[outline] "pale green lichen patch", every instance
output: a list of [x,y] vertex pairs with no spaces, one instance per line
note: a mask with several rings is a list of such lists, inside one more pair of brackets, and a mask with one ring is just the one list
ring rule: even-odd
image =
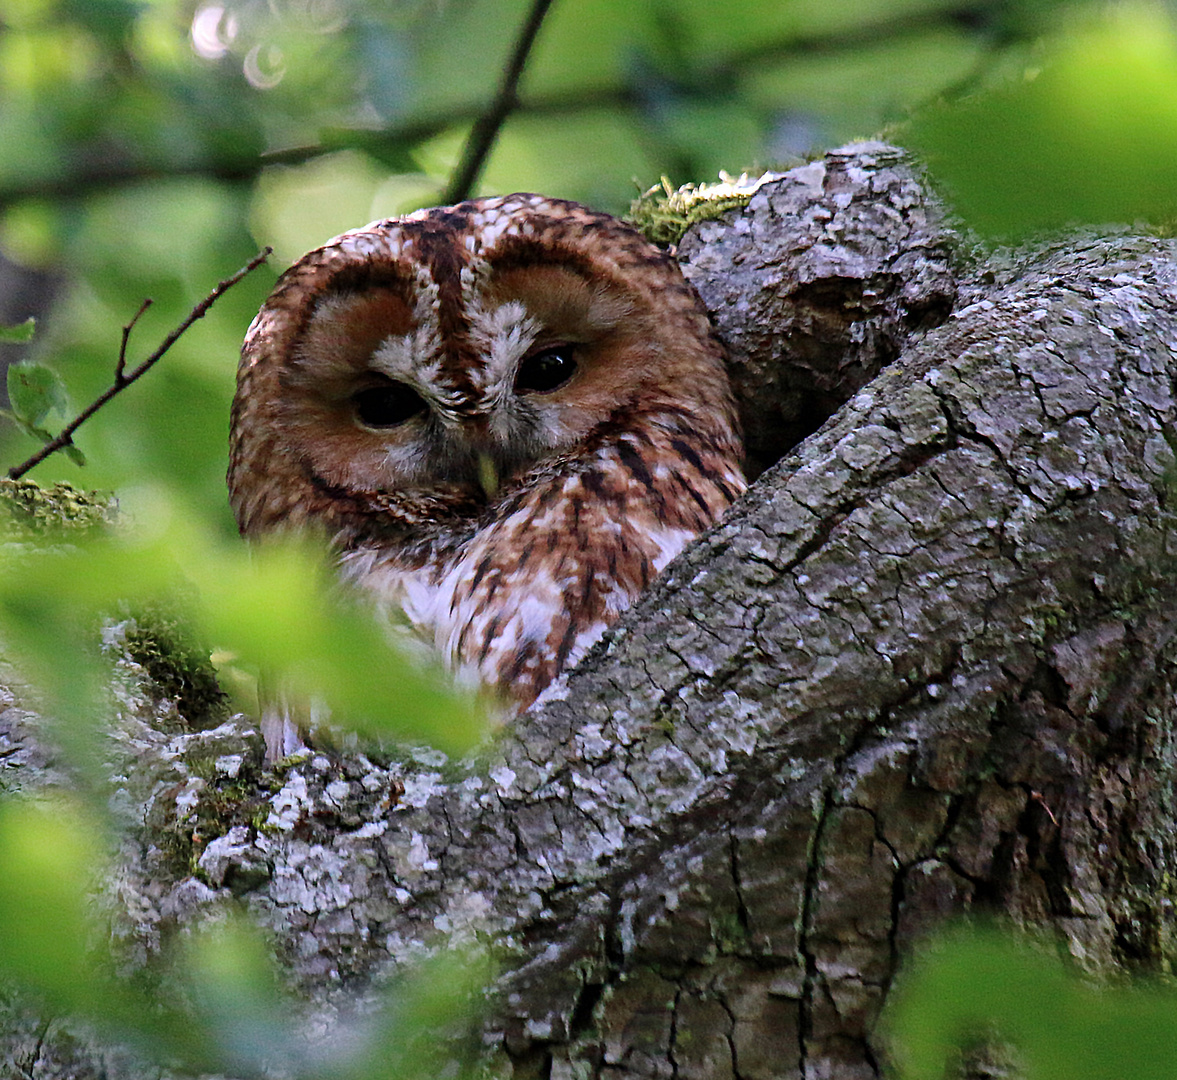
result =
[[117,501],[112,494],[100,492],[85,492],[63,482],[44,488],[32,480],[14,480],[3,478],[0,482],[0,539],[31,540],[41,537],[59,537],[63,534],[84,534],[110,526],[117,516]]
[[767,172],[753,179],[742,173],[738,178],[721,171],[719,182],[684,185],[676,189],[666,177],[632,202],[625,219],[656,245],[676,244],[689,227],[697,222],[716,218],[728,211],[744,207],[762,184],[781,175]]

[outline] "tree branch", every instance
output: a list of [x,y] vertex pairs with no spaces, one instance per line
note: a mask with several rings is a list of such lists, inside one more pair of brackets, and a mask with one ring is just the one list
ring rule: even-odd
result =
[[126,364],[126,355],[130,334],[134,327],[153,302],[150,298],[145,298],[140,308],[128,323],[123,327],[119,355],[115,371],[115,386],[120,387],[126,384],[125,370]]
[[[359,149],[384,158],[397,151],[403,153],[463,123],[478,123],[490,115],[481,102],[446,109],[445,113],[423,116],[405,124],[381,130],[336,129],[316,144],[291,147],[259,155],[252,150],[194,163],[112,161],[107,155],[65,173],[19,177],[14,183],[0,185],[0,209],[25,198],[74,199],[96,190],[105,192],[114,187],[185,176],[210,176],[227,183],[251,183],[264,168],[275,164],[298,165],[344,149]],[[833,56],[889,41],[901,40],[939,31],[987,35],[993,5],[976,3],[951,11],[919,12],[856,25],[829,34],[783,38],[697,65],[685,80],[688,86],[713,96],[716,86],[728,87],[774,63],[782,64],[798,57]],[[526,104],[515,103],[509,111],[531,117],[571,116],[592,110],[638,110],[645,102],[638,86],[626,84],[593,90],[528,96]],[[951,86],[950,93],[958,94],[971,75]],[[447,197],[458,189],[456,172]]]
[[237,272],[221,282],[193,308],[181,323],[174,329],[154,352],[128,374],[125,372],[127,343],[132,329],[152,301],[145,300],[136,314],[123,328],[121,345],[112,385],[64,427],[60,433],[23,462],[11,468],[7,474],[10,479],[19,479],[53,453],[71,444],[74,434],[81,425],[118,394],[136,381],[160,360],[195,321],[203,317],[217,299],[265,261],[273,250],[267,246]]
[[459,202],[468,197],[482,170],[504,122],[519,103],[518,86],[539,30],[553,0],[533,0],[532,7],[521,30],[492,105],[475,123],[471,131],[458,164],[441,200],[447,204]]

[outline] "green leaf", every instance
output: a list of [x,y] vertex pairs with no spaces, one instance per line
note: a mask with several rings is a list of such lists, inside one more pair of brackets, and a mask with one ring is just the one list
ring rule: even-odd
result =
[[[312,700],[326,705],[334,723],[369,733],[383,732],[405,741],[429,742],[448,753],[468,752],[484,733],[481,713],[471,696],[457,692],[439,662],[412,659],[411,647],[401,647],[394,631],[381,626],[368,600],[340,587],[323,551],[304,543],[278,540],[255,547],[248,555],[240,548],[215,552],[202,545],[189,546],[184,557],[186,575],[198,589],[200,600],[197,616],[205,637],[262,677],[264,686],[294,707],[309,710]],[[180,553],[186,542],[179,534],[170,541],[170,551]],[[125,572],[133,578],[131,563]]]
[[471,1077],[481,1073],[473,1069],[471,1033],[478,1031],[478,1017],[485,1009],[485,988],[495,978],[493,959],[479,949],[452,943],[446,950],[403,971],[403,981],[390,984],[372,1017],[371,1035],[364,1053],[341,1075],[348,1080],[405,1080],[446,1076]]
[[25,672],[53,699],[71,734],[86,729],[87,703],[103,676],[88,647],[96,620],[128,603],[133,607],[167,600],[185,585],[192,590],[187,612],[205,639],[297,713],[310,710],[311,701],[327,706],[333,724],[415,742],[429,742],[450,754],[469,751],[485,733],[483,712],[471,695],[457,692],[441,666],[413,659],[365,599],[341,588],[324,552],[302,543],[272,542],[251,550],[238,542],[227,543],[182,520],[179,509],[163,510],[158,532],[143,538],[129,532],[66,552],[24,561],[17,572],[8,572],[0,558],[0,639],[20,653]]
[[19,344],[26,343],[32,340],[35,330],[35,320],[32,316],[22,323],[10,326],[0,324],[0,343],[11,344]]
[[31,424],[10,410],[0,410],[0,415],[14,423],[25,434],[44,443],[50,442],[54,435],[44,429]]
[[239,913],[218,924],[200,927],[181,943],[178,958],[183,981],[210,1046],[203,1049],[211,1052],[211,1062],[247,1074],[262,1074],[267,1065],[285,1064],[288,1075],[298,1056],[297,1037],[292,1029],[290,1003],[282,997],[268,946],[256,925]]
[[1173,1075],[1173,1063],[1177,1058],[1177,998],[1170,988],[1144,983],[1113,988],[1082,980],[1042,945],[1009,932],[969,927],[940,935],[908,963],[887,1006],[885,1020],[901,1080],[940,1080],[960,1049],[989,1045],[1011,1048],[1019,1065],[1017,1072],[1029,1080],[1107,1080],[1114,1077],[1131,1077],[1135,1080],[1165,1080]]
[[53,1006],[68,1011],[79,1007],[93,1007],[96,973],[87,958],[90,927],[87,916],[87,894],[93,882],[94,855],[103,845],[83,807],[64,796],[37,804],[12,801],[0,807],[0,864],[5,868],[0,878],[0,924],[5,928],[0,938],[0,972],[44,996]]
[[63,414],[67,407],[67,401],[64,385],[55,371],[43,365],[27,363],[16,363],[8,367],[7,388],[9,398],[16,416],[26,424],[34,428],[40,427],[50,411],[55,409]]
[[1041,67],[1026,70],[1022,79],[952,106],[933,107],[917,117],[901,141],[923,155],[957,209],[977,230],[997,236],[1018,237],[1072,225],[1172,221],[1177,204],[1177,33],[1163,7],[1126,3],[1078,31],[1055,38]]

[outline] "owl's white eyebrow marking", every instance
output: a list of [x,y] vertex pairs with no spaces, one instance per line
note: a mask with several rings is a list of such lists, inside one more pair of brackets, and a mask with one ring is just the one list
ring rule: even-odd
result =
[[526,353],[542,329],[542,325],[530,315],[522,302],[513,300],[489,310],[472,302],[470,306],[471,337],[477,344],[486,361],[484,367],[470,371],[472,381],[492,404],[502,401],[512,388],[519,361]]
[[461,422],[461,407],[464,397],[462,391],[448,384],[444,378],[444,355],[438,334],[430,327],[420,327],[411,334],[390,336],[384,340],[371,356],[370,363],[371,369],[412,386],[437,407],[440,416],[457,424]]
[[411,333],[400,335],[392,335],[384,339],[371,356],[370,365],[372,369],[395,379],[416,385],[422,379],[427,380],[437,363],[435,357],[438,351],[439,340],[431,327],[421,327]]
[[371,355],[369,362],[371,369],[415,387],[425,398],[440,406],[444,415],[461,403],[462,395],[444,380],[444,349],[439,319],[440,289],[426,266],[417,268],[415,287],[416,299],[413,312],[414,330],[407,334],[390,336],[384,339]]

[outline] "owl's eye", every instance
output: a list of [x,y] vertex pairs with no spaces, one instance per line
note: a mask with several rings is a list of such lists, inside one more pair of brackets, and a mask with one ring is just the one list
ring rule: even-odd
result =
[[418,415],[426,409],[426,403],[416,391],[404,383],[392,381],[386,384],[363,389],[353,395],[352,400],[357,419],[364,425],[371,428],[389,428],[398,426]]
[[565,384],[577,370],[577,363],[573,356],[571,347],[567,345],[559,345],[542,350],[525,358],[520,365],[515,382],[515,389],[520,392],[550,392]]

